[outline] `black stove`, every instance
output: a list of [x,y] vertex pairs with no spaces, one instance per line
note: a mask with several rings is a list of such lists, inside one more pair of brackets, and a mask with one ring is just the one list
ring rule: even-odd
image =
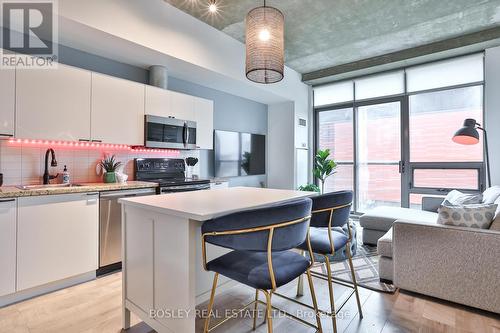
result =
[[185,163],[183,159],[153,158],[142,158],[138,159],[135,159],[135,180],[142,181],[156,182],[160,184],[160,193],[182,192],[189,191],[201,190],[210,188],[210,181],[202,179],[193,179],[185,178]]

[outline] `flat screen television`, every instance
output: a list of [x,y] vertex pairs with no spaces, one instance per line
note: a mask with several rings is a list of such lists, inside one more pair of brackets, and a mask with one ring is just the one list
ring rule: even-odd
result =
[[266,156],[266,148],[265,135],[216,130],[214,135],[215,173],[215,177],[234,177],[252,175],[260,175],[265,174]]

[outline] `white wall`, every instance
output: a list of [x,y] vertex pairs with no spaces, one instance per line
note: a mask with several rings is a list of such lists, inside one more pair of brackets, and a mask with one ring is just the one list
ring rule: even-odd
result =
[[295,103],[291,102],[285,102],[283,103],[268,105],[268,187],[280,189],[294,189],[295,185],[295,149],[294,145],[295,139]]
[[485,110],[486,116],[485,123],[488,134],[491,171],[492,185],[500,185],[500,155],[499,151],[500,143],[500,47],[486,49],[485,56]]

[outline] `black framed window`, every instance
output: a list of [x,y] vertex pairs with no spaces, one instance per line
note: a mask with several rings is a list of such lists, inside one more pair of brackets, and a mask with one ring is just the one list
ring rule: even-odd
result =
[[466,191],[479,191],[485,188],[485,169],[483,145],[461,146],[451,141],[454,132],[462,125],[464,119],[473,118],[482,124],[484,117],[484,83],[483,54],[481,53],[335,83],[314,88],[315,120],[315,149],[330,149],[339,166],[336,174],[328,179],[324,191],[348,189],[355,190],[355,212],[360,213],[378,206],[420,207],[422,195],[441,196],[456,188]]

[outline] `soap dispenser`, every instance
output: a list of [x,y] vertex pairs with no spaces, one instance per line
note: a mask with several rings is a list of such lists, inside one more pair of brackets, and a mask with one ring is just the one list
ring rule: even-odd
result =
[[62,174],[62,178],[63,184],[69,184],[70,182],[70,175],[67,169],[67,167],[68,166],[64,165],[64,169]]

